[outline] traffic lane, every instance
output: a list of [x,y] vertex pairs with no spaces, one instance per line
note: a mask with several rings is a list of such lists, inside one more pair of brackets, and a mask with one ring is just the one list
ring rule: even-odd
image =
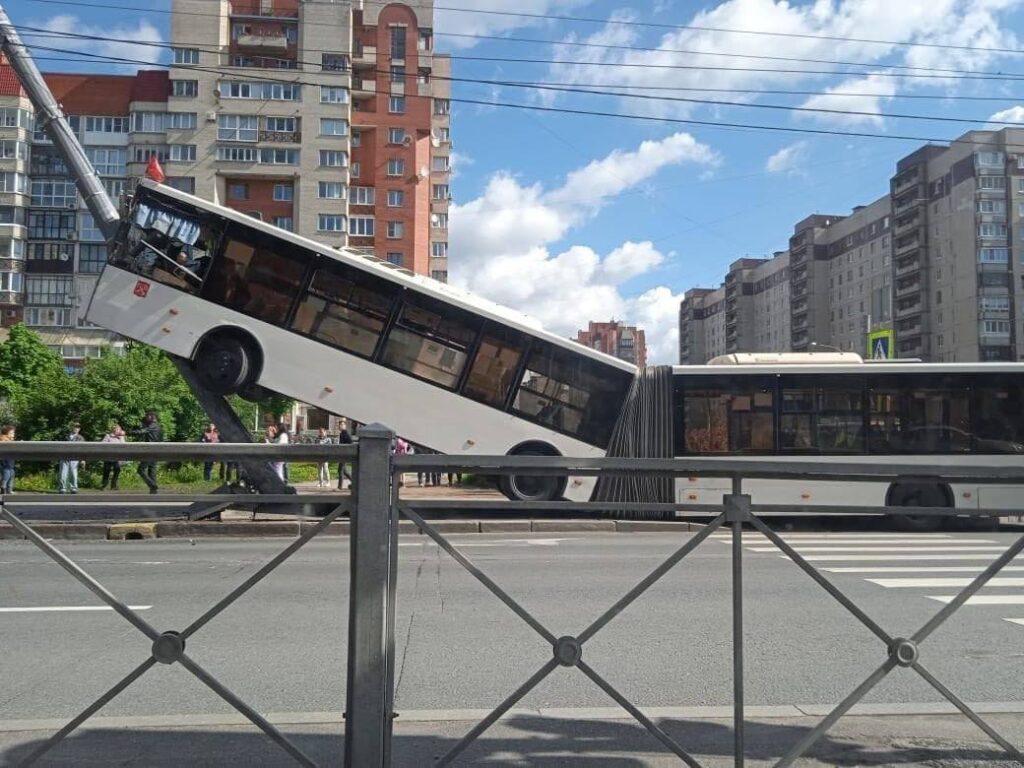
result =
[[7,497],[4,503],[5,508],[19,518],[27,521],[48,522],[98,522],[128,520],[158,520],[183,518],[187,509],[192,505],[188,503],[151,501],[153,502],[114,504],[107,502],[91,502],[77,499],[73,502],[63,501],[59,494],[55,494],[52,502],[35,502],[31,503],[12,501]]
[[[345,671],[347,548],[338,541],[315,541],[189,641],[188,651],[244,698],[265,711],[340,711]],[[402,541],[396,626],[398,706],[409,709],[491,707],[551,656],[542,639],[431,543]],[[638,703],[656,706],[726,704],[731,700],[729,548],[726,542],[709,541],[585,646],[585,659]],[[752,703],[833,702],[845,695],[885,658],[881,644],[792,564],[771,555],[747,554],[746,593],[748,702]],[[565,537],[454,537],[473,559],[557,634],[577,634],[687,537],[596,535]],[[116,615],[46,614],[0,620],[0,641],[7,651],[0,662],[0,678],[12,681],[0,697],[0,719],[71,716],[147,656],[150,642]],[[281,541],[201,542],[68,543],[69,555],[95,561],[86,567],[127,601],[155,605],[144,617],[159,629],[180,629],[281,549]],[[1007,648],[1020,647],[1020,630],[987,611],[971,609],[927,641],[932,669],[968,700],[1016,700],[1024,687],[1021,667],[1007,664]],[[47,605],[91,600],[84,590],[54,566],[43,566],[25,541],[0,546],[0,600]],[[227,706],[180,669],[160,666],[103,710],[108,714],[156,714],[227,711]],[[942,606],[853,579],[843,587],[892,633],[913,631]],[[609,700],[576,670],[560,669],[525,703],[538,706],[607,706]],[[937,696],[902,673],[868,701],[937,701]]]

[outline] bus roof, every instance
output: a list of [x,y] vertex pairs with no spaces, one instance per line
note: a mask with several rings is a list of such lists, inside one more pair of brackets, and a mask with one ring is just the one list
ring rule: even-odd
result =
[[294,233],[273,226],[235,210],[203,199],[143,177],[138,185],[191,205],[205,209],[242,225],[252,227],[273,236],[288,240],[300,246],[389,280],[521,331],[582,355],[626,371],[635,372],[637,367],[628,362],[544,330],[535,320],[520,312],[428,277],[394,269],[346,249],[338,249]]
[[816,363],[786,363],[775,365],[756,364],[752,365],[685,365],[672,367],[674,376],[711,376],[760,375],[784,373],[833,374],[841,375],[934,373],[965,374],[972,373],[1024,375],[1024,362],[990,362],[934,363],[892,361],[884,365],[875,365],[864,362],[858,364]]

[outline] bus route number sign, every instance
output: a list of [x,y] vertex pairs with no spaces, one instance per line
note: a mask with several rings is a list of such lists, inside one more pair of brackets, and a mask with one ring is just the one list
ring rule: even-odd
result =
[[135,295],[141,298],[145,298],[148,294],[150,287],[150,283],[142,280],[138,280],[136,284],[134,291]]

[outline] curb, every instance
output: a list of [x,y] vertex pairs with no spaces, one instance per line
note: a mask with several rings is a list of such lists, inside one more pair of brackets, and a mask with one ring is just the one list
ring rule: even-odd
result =
[[[33,523],[32,528],[47,540],[108,540],[127,541],[143,539],[298,537],[318,524],[307,520],[292,521],[187,522],[183,521],[128,523]],[[678,521],[560,520],[428,520],[429,524],[440,533],[450,534],[555,533],[607,533],[692,532],[705,527],[702,523]],[[351,523],[345,520],[332,522],[320,536],[349,536]],[[26,538],[11,526],[4,524],[0,526],[0,540],[18,540]],[[399,524],[399,535],[421,535],[412,521],[403,520]]]

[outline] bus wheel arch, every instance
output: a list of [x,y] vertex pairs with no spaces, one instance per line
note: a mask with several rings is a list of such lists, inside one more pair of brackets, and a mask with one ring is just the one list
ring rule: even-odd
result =
[[[938,480],[915,479],[896,481],[890,486],[886,495],[886,505],[900,507],[955,507],[953,492],[948,485]],[[892,517],[898,528],[918,532],[935,531],[942,527],[944,520],[943,516],[929,515],[897,514]]]
[[192,364],[198,378],[204,387],[217,394],[226,395],[236,394],[251,388],[258,379],[262,369],[264,356],[261,347],[253,335],[244,329],[236,327],[220,327],[209,332],[202,337],[196,347],[192,357]]
[[[551,475],[501,475],[498,480],[499,490],[511,501],[554,501],[562,498],[568,481],[568,477]],[[557,457],[562,455],[560,451],[549,443],[537,439],[518,444],[506,453],[510,456],[548,456]]]

